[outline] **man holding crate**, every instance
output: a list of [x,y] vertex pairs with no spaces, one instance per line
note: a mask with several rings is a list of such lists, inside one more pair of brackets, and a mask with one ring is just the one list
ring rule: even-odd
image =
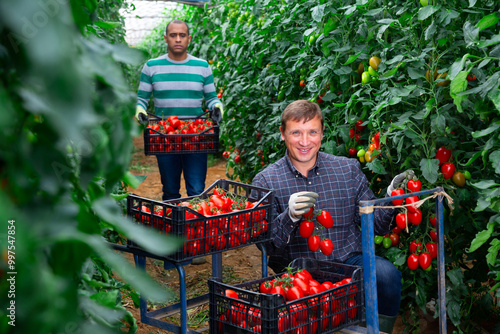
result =
[[[319,152],[324,130],[324,121],[321,109],[317,104],[306,100],[298,100],[285,107],[281,120],[281,137],[288,149],[285,156],[256,175],[251,184],[275,191],[272,242],[265,245],[269,255],[269,265],[275,273],[281,273],[294,259],[303,257],[352,265],[362,266],[361,221],[359,211],[359,201],[376,198],[369,187],[367,177],[362,173],[357,160]],[[380,330],[391,334],[399,309],[401,296],[402,276],[393,263],[384,258],[376,256],[376,267],[379,319]],[[311,250],[307,239],[303,237],[299,231],[300,224],[313,206],[317,209],[325,210],[330,213],[333,219],[333,227],[322,230],[323,238],[331,240],[332,245],[327,256],[321,252]],[[390,226],[396,210],[389,209],[375,209],[374,218],[374,230],[377,235],[384,235],[390,231]],[[389,187],[388,194],[406,179],[406,172],[396,176]]]
[[[155,112],[156,116],[198,116],[203,113],[202,106],[203,99],[211,112],[211,116],[218,124],[222,120],[223,108],[221,101],[217,98],[212,71],[207,61],[195,57],[187,53],[187,48],[191,40],[189,33],[189,28],[185,22],[180,20],[173,20],[167,26],[164,38],[168,48],[168,53],[157,58],[149,60],[144,66],[141,73],[135,117],[141,124],[146,124],[148,120],[147,109],[151,94],[153,94]],[[204,191],[207,168],[207,153],[191,153],[189,154],[166,154],[156,155],[163,188],[163,200],[180,198],[180,178],[183,171],[188,196],[195,196]]]

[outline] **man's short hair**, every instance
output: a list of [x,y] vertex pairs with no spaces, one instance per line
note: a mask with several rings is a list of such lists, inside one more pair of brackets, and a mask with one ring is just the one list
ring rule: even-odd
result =
[[322,130],[324,126],[324,120],[322,112],[318,104],[307,100],[298,100],[293,102],[287,106],[282,114],[281,121],[281,127],[284,132],[286,128],[286,124],[289,120],[296,121],[301,121],[306,122],[311,120],[316,117],[320,118]]
[[168,33],[168,28],[171,23],[178,24],[185,24],[187,28],[188,35],[189,37],[189,27],[185,21],[179,19],[175,19],[171,21],[167,24],[165,32],[166,36]]

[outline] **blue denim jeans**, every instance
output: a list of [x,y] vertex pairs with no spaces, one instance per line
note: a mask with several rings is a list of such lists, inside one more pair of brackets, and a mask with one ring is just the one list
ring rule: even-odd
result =
[[[376,274],[378,305],[378,313],[388,316],[396,316],[399,310],[401,299],[402,275],[400,271],[395,267],[393,263],[386,259],[375,255]],[[345,264],[360,266],[363,266],[362,254],[354,256],[345,261]]]
[[204,191],[207,169],[207,153],[196,153],[194,154],[174,154],[156,155],[162,184],[163,195],[161,199],[167,200],[180,198],[180,186],[181,174],[183,171],[187,195],[192,196],[198,195]]

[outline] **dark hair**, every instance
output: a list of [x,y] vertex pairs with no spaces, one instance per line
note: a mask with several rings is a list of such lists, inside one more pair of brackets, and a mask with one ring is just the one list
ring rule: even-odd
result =
[[189,27],[186,22],[183,21],[179,19],[175,19],[171,21],[167,24],[165,32],[166,36],[168,33],[168,28],[171,23],[178,24],[185,24],[187,28],[188,35],[189,37]]
[[298,100],[293,102],[287,106],[282,114],[281,121],[281,127],[284,132],[286,128],[286,122],[290,120],[297,121],[303,120],[305,122],[310,121],[316,117],[320,118],[322,130],[324,126],[324,120],[322,112],[318,104],[307,100]]

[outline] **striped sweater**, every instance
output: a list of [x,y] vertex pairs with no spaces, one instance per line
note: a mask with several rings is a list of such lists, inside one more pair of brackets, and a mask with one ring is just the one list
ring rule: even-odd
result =
[[139,84],[137,105],[146,110],[152,93],[154,98],[155,115],[159,116],[169,116],[173,115],[184,116],[196,116],[202,114],[202,100],[205,99],[208,108],[212,109],[214,105],[220,101],[217,97],[211,68],[205,60],[200,59],[188,54],[188,57],[182,61],[175,61],[171,59],[166,55],[150,60],[145,64],[142,70]]

